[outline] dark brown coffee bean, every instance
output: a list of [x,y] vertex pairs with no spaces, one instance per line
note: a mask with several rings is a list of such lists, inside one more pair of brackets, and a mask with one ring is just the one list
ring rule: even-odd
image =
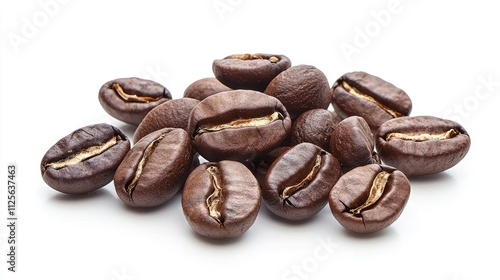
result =
[[464,158],[470,148],[471,140],[466,130],[459,124],[453,121],[430,116],[416,116],[395,119],[387,122],[382,125],[376,134],[376,147],[382,161],[386,164],[396,167],[408,176],[417,175],[426,175],[435,174],[446,170],[454,166]]
[[225,85],[233,89],[248,89],[263,92],[274,77],[291,66],[291,62],[289,58],[283,55],[265,54],[260,53],[258,54],[237,54],[226,57],[223,59],[218,59],[214,60],[212,67],[215,77]]
[[198,100],[190,98],[182,98],[170,100],[159,105],[153,109],[145,116],[143,120],[138,126],[133,137],[133,142],[135,143],[148,134],[163,128],[180,128],[187,130],[189,116],[192,110],[199,102]]
[[367,122],[374,133],[381,124],[388,120],[395,118],[409,115],[412,108],[412,103],[410,98],[403,90],[384,80],[376,76],[363,72],[352,72],[345,74],[336,81],[332,88],[332,104],[334,109],[342,118],[346,118],[350,116],[362,116]]
[[362,117],[356,116],[352,116],[341,121],[335,128],[331,136],[330,148],[332,153],[340,162],[343,168],[343,172],[346,172],[356,167],[369,164],[380,163],[380,159],[378,155],[374,150],[374,137],[368,124]]
[[220,92],[233,90],[226,86],[214,77],[207,77],[209,78],[204,78],[196,81],[192,83],[186,88],[184,93],[184,97],[196,99],[201,101],[207,97]]
[[203,100],[193,108],[189,120],[188,131],[193,140],[194,146],[201,156],[210,161],[218,161],[226,159],[240,161],[251,161],[279,146],[287,137],[291,127],[291,120],[284,106],[275,98],[256,91],[248,90],[235,90],[216,94]]
[[51,187],[60,192],[70,194],[78,194],[90,192],[100,188],[111,182],[117,167],[130,149],[130,143],[126,135],[119,129],[111,125],[102,123],[100,124],[90,125],[76,130],[58,141],[47,151],[41,161],[40,167],[43,180]]
[[311,143],[302,143],[295,146],[277,158],[269,168],[266,174],[262,188],[262,194],[265,204],[269,210],[278,216],[288,220],[303,220],[312,217],[322,209],[328,202],[328,196],[330,191],[341,175],[341,169],[340,164],[336,158],[331,154]]
[[345,174],[340,178],[331,191],[329,197],[329,205],[332,213],[336,220],[345,228],[351,231],[359,233],[371,233],[376,232],[388,227],[399,218],[409,198],[410,192],[410,183],[406,176],[401,172],[391,167],[375,164],[372,164],[358,167]]
[[275,97],[280,100],[287,109],[293,120],[301,114],[309,110],[318,108],[327,109],[331,101],[331,91],[329,83],[324,73],[315,67],[310,65],[298,65],[289,68],[278,75],[272,80],[264,92],[269,95]]
[[156,82],[139,78],[132,77],[130,78],[122,78],[109,81],[101,86],[98,97],[101,105],[108,114],[117,119],[129,124],[138,125],[151,109],[164,102],[172,99],[171,93],[163,86]]
[[211,238],[222,239],[238,237],[247,231],[253,224],[257,216],[260,209],[261,197],[261,193],[258,182],[251,172],[243,164],[233,161],[222,161],[217,163],[209,162],[204,163],[193,170],[187,179],[182,194],[182,208],[186,219],[194,231],[203,236]]
[[276,148],[262,156],[261,156],[253,162],[253,169],[250,170],[253,171],[253,172],[259,183],[262,187],[264,180],[265,176],[269,168],[276,159],[291,148],[292,147],[286,146],[281,146]]
[[116,171],[114,178],[114,183],[116,192],[119,198],[129,206],[140,207],[153,207],[163,204],[173,197],[180,189],[183,185],[193,165],[193,157],[194,151],[191,144],[190,138],[185,130],[177,128],[163,128],[147,135],[138,141],[132,148],[123,160]]
[[340,120],[336,113],[325,109],[313,109],[303,113],[293,121],[290,136],[291,146],[306,142],[314,144],[330,152],[330,139],[336,125]]

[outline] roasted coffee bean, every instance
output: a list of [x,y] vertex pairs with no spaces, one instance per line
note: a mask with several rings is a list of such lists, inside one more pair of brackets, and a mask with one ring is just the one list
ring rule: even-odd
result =
[[251,227],[255,220],[260,209],[261,197],[261,193],[258,182],[249,169],[241,163],[233,161],[222,161],[218,162],[207,162],[202,164],[192,171],[186,181],[182,194],[182,206],[183,212],[187,221],[194,231],[203,236],[218,239],[222,239],[238,237],[244,233]]
[[251,161],[279,146],[288,136],[291,126],[291,120],[285,107],[275,98],[253,90],[234,90],[215,94],[203,100],[193,108],[189,120],[188,131],[193,140],[194,146],[201,156],[210,161],[218,161],[226,159],[240,161]]
[[286,146],[281,146],[276,148],[262,156],[261,156],[253,162],[253,169],[251,169],[259,182],[259,185],[263,186],[263,182],[266,174],[269,168],[275,160],[285,152],[289,150],[292,147]]
[[459,124],[453,121],[431,116],[416,116],[414,117],[408,117],[391,120],[383,124],[376,133],[376,147],[381,159],[384,163],[395,167],[403,172],[408,176],[419,175],[427,175],[439,173],[448,169],[454,166],[464,158],[470,148],[471,140],[466,130]]
[[340,120],[336,113],[325,109],[313,109],[303,113],[293,121],[291,131],[289,136],[292,146],[301,143],[306,142],[314,144],[330,152],[330,139],[335,127]]
[[392,167],[376,164],[371,164],[355,168],[342,176],[334,186],[329,195],[329,205],[332,213],[335,218],[342,226],[348,230],[359,233],[371,233],[376,232],[388,227],[399,218],[409,198],[410,192],[410,183],[406,176],[401,172]]
[[287,109],[293,120],[301,114],[309,110],[318,108],[327,109],[331,101],[331,91],[329,83],[324,73],[315,67],[310,65],[298,65],[289,68],[278,75],[272,80],[264,92],[269,95],[275,97],[280,100]]
[[284,55],[265,54],[260,53],[256,54],[237,54],[225,57],[224,59],[217,59],[213,61],[212,69],[215,77],[225,85],[233,89],[248,89],[263,92],[274,77],[291,66],[291,62],[289,58]]
[[101,86],[98,97],[101,105],[108,114],[117,119],[129,124],[138,125],[151,109],[164,102],[172,99],[171,93],[163,86],[156,82],[139,78],[132,77],[130,78],[122,78],[109,81]]
[[163,204],[173,197],[182,187],[193,165],[193,157],[194,151],[189,136],[185,130],[177,128],[163,128],[147,135],[138,141],[132,148],[123,160],[116,171],[114,178],[114,183],[116,192],[119,198],[129,206],[140,207],[153,207]]
[[220,92],[233,90],[226,86],[214,77],[209,77],[197,80],[192,83],[186,88],[183,96],[189,98],[197,99],[201,101],[207,97]]
[[343,168],[343,172],[346,172],[356,167],[369,164],[380,163],[380,159],[378,155],[374,150],[374,137],[368,124],[362,117],[357,116],[353,116],[345,119],[338,123],[331,136],[330,147],[332,153],[340,162]]
[[331,154],[311,143],[302,143],[293,147],[277,158],[269,168],[264,179],[262,186],[262,194],[265,204],[270,211],[279,216],[287,220],[303,220],[313,216],[326,206],[328,202],[328,196],[330,191],[341,175],[341,169],[340,164],[336,158]]
[[135,143],[148,134],[163,128],[180,128],[187,130],[189,116],[192,110],[199,102],[199,100],[188,98],[182,98],[170,100],[159,105],[150,111],[144,118],[135,131],[133,138],[133,142]]
[[409,116],[412,108],[412,103],[410,98],[403,90],[388,82],[376,76],[363,72],[352,72],[345,74],[336,81],[332,88],[332,104],[334,109],[342,118],[346,118],[350,116],[362,116],[367,122],[374,133],[381,124],[388,120],[399,117]]
[[58,141],[47,151],[41,161],[40,167],[43,180],[52,188],[60,192],[70,194],[80,194],[90,192],[100,188],[111,182],[117,167],[130,149],[130,143],[127,137],[120,129],[108,124],[101,123],[101,124],[90,125],[76,130]]

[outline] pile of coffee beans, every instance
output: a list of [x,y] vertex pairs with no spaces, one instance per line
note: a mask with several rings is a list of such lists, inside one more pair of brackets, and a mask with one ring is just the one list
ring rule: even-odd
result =
[[360,233],[377,232],[391,225],[401,214],[410,196],[410,177],[435,174],[451,168],[465,157],[471,144],[467,131],[458,123],[432,116],[411,116],[412,101],[406,92],[381,78],[362,71],[347,73],[337,79],[331,87],[324,72],[311,65],[293,65],[286,55],[260,53],[256,54],[237,54],[214,60],[212,67],[214,76],[195,81],[187,87],[182,98],[173,99],[167,88],[153,81],[137,78],[120,78],[104,83],[98,93],[99,102],[107,113],[118,120],[136,126],[132,141],[118,128],[104,123],[79,128],[58,141],[45,153],[40,166],[43,179],[51,188],[66,194],[81,194],[97,190],[113,181],[117,195],[129,207],[155,207],[166,203],[177,193],[182,192],[181,204],[185,218],[194,231],[203,236],[220,239],[238,237],[248,230],[256,219],[262,202],[275,215],[284,220],[296,221],[312,218],[328,204],[335,219],[348,230]]

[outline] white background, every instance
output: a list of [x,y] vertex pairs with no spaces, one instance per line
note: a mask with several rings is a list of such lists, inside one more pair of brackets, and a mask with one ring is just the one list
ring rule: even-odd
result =
[[[429,1],[392,0],[362,1],[266,1],[262,0],[142,1],[12,0],[1,2],[1,143],[1,192],[0,263],[1,279],[86,279],[103,280],[190,279],[413,279],[440,280],[499,279],[498,256],[500,249],[498,207],[500,192],[498,181],[498,108],[500,96],[500,44],[498,32],[500,17],[494,1]],[[288,56],[294,65],[312,64],[327,74],[330,84],[347,71],[361,70],[379,76],[405,90],[413,100],[413,115],[432,115],[459,121],[471,134],[472,146],[466,158],[455,167],[439,175],[413,179],[411,197],[401,217],[389,228],[376,234],[361,236],[348,233],[335,220],[327,207],[311,220],[301,223],[287,223],[275,218],[263,207],[254,224],[241,238],[226,242],[216,242],[196,236],[183,217],[179,195],[160,208],[140,211],[127,208],[117,197],[112,183],[88,195],[74,197],[60,194],[48,187],[41,179],[39,164],[46,150],[62,137],[83,126],[100,122],[116,125],[130,135],[134,128],[109,117],[98,103],[97,94],[101,85],[111,79],[134,76],[152,79],[165,85],[177,99],[191,82],[212,75],[211,64],[214,59],[245,52],[281,53]],[[10,163],[17,164],[17,273],[7,271],[7,168]]]

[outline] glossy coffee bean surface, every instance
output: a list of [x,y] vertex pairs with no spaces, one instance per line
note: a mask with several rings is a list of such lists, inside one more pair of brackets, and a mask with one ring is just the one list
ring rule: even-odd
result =
[[207,97],[220,92],[232,90],[232,89],[223,84],[218,80],[214,77],[208,77],[197,80],[193,82],[185,89],[184,93],[184,97],[196,99],[201,101]]
[[195,232],[203,236],[216,239],[221,239],[234,238],[242,235],[252,226],[260,209],[261,199],[261,193],[258,182],[251,172],[246,166],[239,162],[225,160],[218,162],[207,162],[202,164],[193,170],[187,179],[182,192],[182,207],[184,215],[188,223]]
[[300,143],[306,142],[314,144],[330,152],[330,139],[335,127],[340,121],[340,119],[335,112],[329,111],[325,109],[313,109],[303,113],[296,118],[293,122],[289,138],[290,138],[290,145],[296,145]]
[[288,136],[291,126],[291,120],[285,107],[275,98],[253,90],[234,90],[215,94],[203,100],[193,108],[189,119],[188,130],[190,136],[198,153],[208,161],[232,160],[241,161],[251,161],[279,146]]
[[359,116],[364,118],[371,128],[374,133],[381,124],[388,120],[399,117],[408,116],[412,109],[412,101],[406,92],[391,83],[369,73],[359,71],[345,74],[336,81],[332,87],[332,104],[334,109],[342,118],[346,118],[350,116]]
[[199,102],[199,100],[191,98],[182,98],[170,100],[159,105],[149,112],[140,123],[135,131],[133,138],[133,142],[135,143],[148,134],[160,129],[167,128],[181,128],[187,131],[189,116],[192,110]]
[[217,59],[213,61],[212,68],[215,77],[225,85],[233,89],[248,89],[263,92],[274,77],[291,66],[291,61],[286,55],[258,53],[256,54],[236,54],[228,56],[222,59]]
[[336,158],[331,154],[311,143],[301,143],[291,148],[279,156],[268,169],[262,185],[262,194],[265,204],[269,210],[278,216],[288,220],[304,220],[313,216],[321,210],[328,202],[328,196],[330,191],[341,175],[341,169],[340,164]]
[[327,78],[323,72],[317,68],[311,65],[297,65],[289,68],[282,72],[273,79],[264,91],[268,95],[273,96],[280,100],[287,109],[293,120],[303,113],[309,110],[318,108],[323,109],[327,109],[331,101],[331,92],[329,83]]
[[43,180],[51,187],[60,192],[70,194],[78,194],[90,192],[100,188],[111,182],[115,172],[120,163],[130,149],[130,143],[126,135],[118,128],[108,124],[100,123],[102,124],[89,125],[76,130],[59,140],[46,152],[41,161],[40,167]]
[[465,157],[469,150],[471,143],[470,136],[463,126],[453,121],[431,116],[417,116],[394,119],[383,124],[376,133],[376,148],[382,161],[386,164],[396,167],[408,176],[429,175],[442,172],[456,165]]
[[126,123],[134,125],[138,125],[149,111],[165,101],[173,99],[171,93],[162,85],[154,81],[133,77],[128,78],[120,78],[109,81],[102,85],[99,91],[98,99],[101,105],[106,112],[113,117]]
[[114,178],[114,183],[116,192],[119,198],[129,206],[138,207],[154,207],[163,204],[169,200],[181,189],[187,176],[193,165],[193,157],[194,151],[189,136],[185,130],[178,128],[164,128],[151,133],[147,135],[138,141],[127,154],[117,169]]
[[402,172],[397,170],[392,167],[375,164],[371,164],[355,168],[343,175],[334,186],[329,195],[329,205],[332,213],[336,220],[347,230],[359,233],[372,233],[385,229],[395,222],[400,216],[404,209],[409,199],[410,193],[410,182]]
[[337,124],[331,136],[330,149],[333,155],[339,160],[342,165],[344,173],[356,167],[369,164],[380,163],[380,158],[373,148],[375,148],[374,137],[368,124],[362,117],[356,116],[352,116],[343,120]]

